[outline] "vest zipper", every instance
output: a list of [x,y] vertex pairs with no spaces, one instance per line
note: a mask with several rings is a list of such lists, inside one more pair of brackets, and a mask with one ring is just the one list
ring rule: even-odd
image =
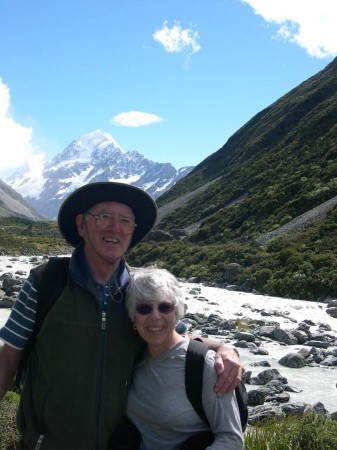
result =
[[[103,375],[103,371],[105,356],[105,341],[106,323],[107,309],[108,307],[107,300],[105,300],[102,306],[101,317],[101,332],[100,351],[99,370],[98,383],[97,398],[96,421],[96,431],[95,448],[98,450],[100,447],[100,438],[99,434],[100,422],[100,418],[102,398]],[[118,288],[114,294],[114,295],[118,292]]]
[[39,450],[41,446],[42,442],[44,438],[44,436],[45,435],[41,434],[38,439],[34,450]]
[[41,423],[40,424],[40,434],[38,439],[34,450],[39,450],[44,439],[46,430],[45,427],[45,411],[46,405],[48,398],[48,394],[45,394],[43,397],[42,406],[41,404],[40,419]]
[[106,328],[106,312],[104,311],[102,311],[101,318],[101,329],[103,332]]

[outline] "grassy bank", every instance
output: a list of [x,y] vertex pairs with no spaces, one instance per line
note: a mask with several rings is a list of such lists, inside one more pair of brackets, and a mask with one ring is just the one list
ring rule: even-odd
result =
[[19,435],[16,428],[16,414],[17,408],[19,401],[19,395],[11,391],[10,390],[0,404],[0,450],[15,450],[18,448],[17,445],[19,439]]
[[[248,427],[245,433],[245,450],[329,450],[337,448],[337,421],[315,413],[309,412],[302,416],[289,416],[285,419],[281,420],[269,420],[265,421],[258,426]],[[13,392],[9,392],[0,404],[0,450],[16,450],[19,437],[16,430],[15,417],[19,396]]]

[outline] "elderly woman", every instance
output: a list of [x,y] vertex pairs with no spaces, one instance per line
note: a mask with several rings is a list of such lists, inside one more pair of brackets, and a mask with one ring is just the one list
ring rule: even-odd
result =
[[205,423],[194,410],[186,395],[185,386],[185,360],[189,339],[178,334],[175,329],[177,323],[184,313],[184,302],[178,280],[166,270],[153,267],[132,270],[131,279],[126,294],[126,304],[128,313],[134,324],[134,328],[147,343],[148,353],[135,369],[132,386],[128,395],[127,412],[129,418],[141,433],[140,450],[176,450],[184,448],[184,442],[189,441],[195,435],[202,436],[204,431],[213,431],[214,441],[207,446],[207,450],[239,450],[243,448],[243,439],[237,402],[233,392],[227,393],[219,399],[216,395],[213,388],[216,381],[216,374],[214,370],[214,361],[215,353],[211,350],[207,352],[204,369],[202,396],[203,404],[210,426]]

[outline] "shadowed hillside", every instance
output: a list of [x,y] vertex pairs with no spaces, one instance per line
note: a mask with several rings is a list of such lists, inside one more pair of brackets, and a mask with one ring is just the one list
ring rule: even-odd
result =
[[[149,242],[131,252],[131,263],[145,263],[147,258],[172,270],[179,276],[194,277],[201,281],[205,280],[239,284],[240,289],[255,289],[269,294],[313,299],[337,295],[337,212],[335,208],[337,192],[337,58],[325,69],[301,84],[273,104],[256,115],[234,134],[221,149],[211,155],[166,193],[157,200],[160,210],[157,228],[166,232],[160,245]],[[171,230],[185,231],[187,235],[183,240],[170,239]],[[228,268],[234,262],[239,268],[236,277],[228,278]]]
[[[324,69],[254,117],[231,137],[223,147],[203,161],[187,176],[158,200],[158,205],[162,206],[204,185],[212,180],[217,180],[189,202],[165,217],[160,224],[160,228],[185,228],[196,222],[205,221],[192,239],[206,243],[221,242],[240,237],[243,233],[255,237],[262,233],[271,231],[310,209],[337,195],[337,59]],[[234,208],[228,209],[226,206],[243,195],[247,197]],[[212,224],[212,231],[208,232],[209,218]]]
[[44,220],[44,218],[33,209],[23,198],[23,197],[14,190],[7,184],[0,179],[0,217],[13,217],[24,218],[32,220]]

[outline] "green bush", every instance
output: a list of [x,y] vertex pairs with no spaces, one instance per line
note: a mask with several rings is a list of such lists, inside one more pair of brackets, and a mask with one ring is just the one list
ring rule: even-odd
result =
[[[245,433],[245,450],[331,450],[337,448],[337,421],[322,415],[319,415],[314,412],[309,412],[301,416],[292,415],[282,419],[267,419],[254,426],[249,426]],[[0,450],[18,450],[18,446],[19,436],[16,429],[16,423],[15,418],[19,397],[16,393],[9,392],[0,404]],[[241,329],[249,329],[249,324],[239,320]]]
[[19,434],[18,434],[16,426],[16,413],[18,405],[19,399],[19,395],[11,391],[9,391],[4,398],[0,404],[0,450],[14,450],[18,449]]
[[330,419],[325,416],[319,415],[313,412],[309,412],[301,416],[289,416],[284,419],[272,419],[264,421],[259,426],[249,427],[245,433],[245,450],[328,450],[337,449],[337,421]]

